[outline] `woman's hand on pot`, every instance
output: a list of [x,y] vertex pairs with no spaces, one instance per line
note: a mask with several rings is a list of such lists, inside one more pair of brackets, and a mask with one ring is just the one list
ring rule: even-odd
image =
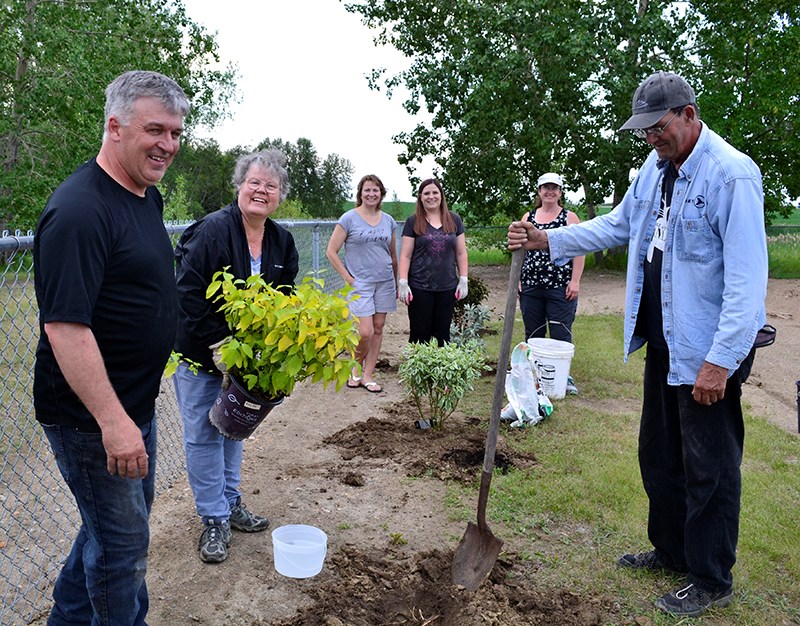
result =
[[221,356],[221,347],[230,341],[233,337],[228,336],[208,347],[212,350],[212,359],[217,369],[224,374],[227,373],[227,367]]

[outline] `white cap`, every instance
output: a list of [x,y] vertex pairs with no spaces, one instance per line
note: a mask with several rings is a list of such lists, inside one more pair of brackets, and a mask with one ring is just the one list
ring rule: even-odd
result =
[[562,177],[558,174],[550,172],[552,173],[546,173],[540,176],[537,182],[537,188],[538,188],[545,184],[550,183],[558,185],[559,187],[563,187]]

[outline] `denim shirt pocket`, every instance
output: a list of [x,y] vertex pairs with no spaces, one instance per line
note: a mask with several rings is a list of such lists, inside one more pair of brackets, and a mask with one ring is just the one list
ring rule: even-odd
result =
[[681,262],[702,263],[709,263],[714,257],[714,252],[712,230],[705,216],[689,217],[681,214],[676,221],[675,245],[677,257]]

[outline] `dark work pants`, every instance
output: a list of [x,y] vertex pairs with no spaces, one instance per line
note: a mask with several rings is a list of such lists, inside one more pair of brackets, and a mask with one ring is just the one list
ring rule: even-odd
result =
[[440,347],[450,340],[450,326],[452,321],[455,305],[455,289],[446,291],[426,291],[419,289],[412,289],[413,298],[408,307],[408,312],[410,331],[409,341],[416,343],[425,343],[435,337]]
[[692,397],[692,385],[670,386],[666,383],[669,367],[668,352],[647,347],[644,377],[644,397],[639,439],[639,462],[644,487],[649,499],[648,536],[658,554],[670,568],[689,571],[688,582],[714,594],[733,586],[731,570],[735,562],[738,537],[741,490],[740,467],[743,453],[744,427],[741,406],[741,372],[748,371],[754,354],[750,354],[740,367],[728,380],[724,398],[709,406],[696,403]]
[[549,325],[549,335],[551,339],[574,343],[571,330],[576,314],[578,299],[566,300],[566,286],[549,289],[540,287],[523,287],[520,297],[520,306],[525,328],[526,338],[537,337],[545,337]]

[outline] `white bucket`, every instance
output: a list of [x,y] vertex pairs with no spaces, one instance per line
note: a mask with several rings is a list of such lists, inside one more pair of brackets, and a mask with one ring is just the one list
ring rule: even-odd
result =
[[531,338],[527,342],[531,350],[530,359],[538,369],[539,379],[542,390],[549,399],[557,399],[564,398],[566,394],[567,379],[569,375],[571,360],[574,354],[574,343],[546,338]]
[[295,578],[306,578],[314,576],[321,571],[327,551],[327,535],[321,530],[313,526],[301,525],[286,525],[272,530],[274,565],[277,572],[285,576]]

